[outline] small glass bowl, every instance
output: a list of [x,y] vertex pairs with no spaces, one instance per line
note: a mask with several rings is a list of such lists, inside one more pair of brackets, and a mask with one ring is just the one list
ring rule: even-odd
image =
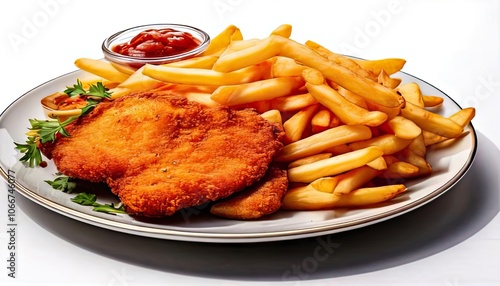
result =
[[[105,59],[116,64],[128,66],[137,69],[146,64],[153,64],[158,65],[178,61],[196,56],[206,50],[210,42],[210,37],[206,32],[197,28],[191,26],[180,24],[149,24],[134,27],[118,32],[105,39],[102,45],[102,49]],[[184,32],[190,33],[193,37],[199,41],[199,46],[192,50],[174,55],[162,57],[136,57],[123,55],[112,51],[112,47],[116,45],[129,42],[134,37],[144,30],[153,29],[164,29],[169,28]]]

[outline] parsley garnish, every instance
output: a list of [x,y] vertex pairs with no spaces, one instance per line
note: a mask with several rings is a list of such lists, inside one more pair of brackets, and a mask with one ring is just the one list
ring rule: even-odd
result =
[[72,181],[70,177],[64,176],[60,176],[62,177],[57,177],[54,181],[46,180],[44,181],[53,187],[55,189],[60,190],[63,192],[72,193],[73,191],[76,187],[76,183]]
[[101,212],[111,214],[115,214],[117,213],[124,214],[126,213],[124,209],[124,207],[122,203],[118,203],[116,206],[114,203],[109,204],[105,204],[103,205],[99,203],[97,203],[97,196],[94,194],[89,194],[84,192],[79,194],[70,200],[74,202],[81,205],[87,206],[91,206],[93,207],[93,211]]
[[72,96],[79,96],[77,95],[85,96],[92,96],[100,98],[109,98],[111,95],[108,88],[103,85],[102,82],[98,82],[95,84],[90,85],[89,89],[87,92],[84,88],[81,81],[77,79],[77,83],[75,84],[71,87],[67,87],[67,89],[63,92],[65,93],[71,97]]
[[26,144],[22,144],[14,142],[15,146],[16,145],[15,149],[19,150],[22,153],[24,153],[23,157],[19,158],[21,162],[28,162],[29,167],[34,167],[40,165],[41,161],[42,163],[42,158],[40,150],[39,150],[37,145],[36,138],[34,137],[28,137]]

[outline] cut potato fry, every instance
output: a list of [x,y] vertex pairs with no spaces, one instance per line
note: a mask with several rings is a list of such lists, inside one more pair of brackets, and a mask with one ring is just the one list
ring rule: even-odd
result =
[[387,201],[393,198],[399,194],[407,190],[406,186],[401,184],[395,185],[390,185],[375,187],[365,188],[361,188],[353,191],[346,195],[340,196],[340,200],[335,203],[336,207],[353,207],[366,206],[383,202]]
[[173,62],[161,65],[162,66],[174,67],[183,68],[194,68],[207,69],[211,69],[213,65],[216,61],[219,58],[215,56],[197,56],[199,57],[190,58],[183,60],[175,62]]
[[182,68],[163,65],[164,66],[152,65],[148,64],[144,66],[143,74],[157,80],[165,82],[174,83],[196,85],[213,85],[217,86],[226,85],[234,85],[257,81],[263,79],[263,75],[269,75],[272,63],[266,61],[243,69],[228,73],[223,73],[211,70],[212,69],[188,68]]
[[294,161],[289,164],[288,163],[288,168],[298,167],[299,166],[311,163],[324,159],[330,158],[332,155],[332,153],[319,153],[321,154],[317,154],[313,155]]
[[278,27],[271,32],[271,35],[276,35],[288,38],[291,36],[292,30],[292,26],[288,24],[283,24]]
[[223,105],[230,106],[238,105],[263,100],[268,100],[291,94],[303,85],[303,79],[300,77],[280,77],[243,84],[221,86],[214,91],[212,97],[213,100]]
[[282,118],[281,114],[278,110],[274,109],[273,109],[262,113],[261,116],[267,120],[271,122],[277,123],[280,125],[282,125]]
[[357,141],[364,140],[372,137],[371,129],[365,126],[359,125],[343,125],[338,127],[332,128],[287,145],[282,148],[278,153],[275,159],[276,161],[285,162],[289,162],[312,155],[320,153],[330,148],[344,144]]
[[436,113],[433,113],[417,106],[407,101],[406,107],[401,110],[401,115],[406,118],[412,121],[422,129],[448,138],[453,138],[457,137],[461,135],[463,131],[463,127],[456,123],[452,120],[448,118],[442,116]]
[[382,173],[382,171],[374,169],[366,165],[358,168],[353,169],[345,173],[336,176],[339,181],[337,185],[334,190],[335,194],[343,195],[347,194],[356,189],[360,188]]
[[405,139],[399,138],[392,134],[385,134],[365,140],[359,141],[354,142],[349,144],[349,147],[353,150],[357,150],[365,148],[371,146],[377,146],[383,150],[384,155],[388,155],[393,154],[402,150],[408,146],[412,141],[411,139]]
[[317,105],[312,105],[296,113],[283,124],[284,129],[287,142],[295,142],[301,139],[304,132],[310,123],[311,119],[316,112],[319,106]]
[[388,121],[388,123],[387,123],[390,128],[394,133],[396,137],[403,139],[413,139],[419,136],[422,132],[421,128],[417,126],[414,122],[405,118],[401,116],[396,116]]
[[307,68],[306,66],[298,64],[295,60],[287,57],[277,56],[273,58],[274,62],[272,71],[273,77],[285,77],[298,76],[302,76],[302,71]]
[[96,60],[87,58],[80,58],[75,61],[75,65],[79,68],[83,70],[96,75],[103,78],[111,81],[120,83],[126,80],[129,76],[129,74],[123,73],[118,70],[109,62],[104,61],[100,60]]
[[336,92],[336,91],[326,84],[317,85],[306,83],[306,87],[309,92],[317,101],[331,110],[343,122],[350,125],[358,125],[377,126],[383,123],[387,119],[387,115],[385,113],[377,111],[369,111],[358,106],[349,101]]
[[387,167],[386,161],[382,158],[384,157],[379,157],[374,160],[366,164],[368,166],[376,170],[383,170],[387,169],[388,165]]
[[217,56],[221,54],[227,47],[230,43],[232,39],[232,35],[238,32],[239,28],[234,25],[229,25],[215,37],[211,38],[210,43],[206,50],[200,55],[205,56],[209,55],[213,56]]
[[404,98],[406,102],[409,102],[421,108],[425,107],[422,93],[417,83],[411,82],[412,83],[407,83],[403,84],[396,89],[397,91],[401,93]]
[[318,191],[312,187],[308,186],[296,188],[288,191],[283,200],[283,208],[290,210],[314,210],[340,208],[344,207],[349,208],[354,207],[367,206],[387,201],[395,197],[407,189],[404,185],[400,184],[396,185],[391,185],[367,188],[361,188],[344,195],[332,194]]
[[331,61],[348,69],[354,73],[364,78],[367,78],[376,81],[378,77],[370,71],[363,69],[360,65],[350,58],[333,52],[327,49],[314,41],[309,40],[304,44],[309,47],[315,51],[319,54]]
[[320,108],[312,118],[311,121],[311,132],[314,134],[319,133],[328,129],[330,126],[332,119],[332,115],[331,111],[325,108]]
[[372,60],[353,59],[358,65],[367,70],[371,71],[375,74],[380,74],[382,70],[389,75],[391,75],[401,70],[405,64],[406,60],[398,58],[386,58],[388,59]]
[[426,107],[431,107],[433,108],[441,106],[444,101],[445,100],[441,97],[435,96],[423,95],[423,100],[425,108]]
[[400,78],[393,78],[389,76],[386,72],[382,70],[378,76],[378,82],[384,86],[393,89],[400,85],[402,81],[402,79]]
[[370,162],[383,155],[383,151],[380,147],[374,146],[364,148],[354,151],[308,164],[289,169],[288,172],[288,177],[291,182],[299,182],[308,183],[322,177],[336,175],[362,166]]
[[271,100],[270,104],[272,109],[276,109],[285,112],[300,110],[304,108],[318,103],[316,99],[309,93],[303,93],[305,94],[290,95],[276,98]]

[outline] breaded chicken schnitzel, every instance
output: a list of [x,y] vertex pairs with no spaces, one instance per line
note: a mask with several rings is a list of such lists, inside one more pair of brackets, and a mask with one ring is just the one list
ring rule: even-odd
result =
[[288,187],[287,171],[277,166],[271,165],[266,174],[261,180],[242,191],[234,194],[227,198],[217,202],[211,207],[210,212],[215,215],[226,218],[247,220],[252,219],[256,219],[275,212],[281,208],[284,196]]
[[234,110],[223,107],[210,107],[191,101],[167,91],[139,93],[122,97],[110,102],[102,102],[89,114],[80,118],[66,128],[71,137],[61,137],[52,145],[45,146],[42,150],[47,157],[52,158],[59,171],[68,176],[95,182],[106,182],[123,203],[128,213],[134,215],[152,217],[168,216],[180,209],[224,198],[251,185],[263,177],[275,155],[282,146],[281,140],[283,133],[280,127],[265,120],[253,110]]

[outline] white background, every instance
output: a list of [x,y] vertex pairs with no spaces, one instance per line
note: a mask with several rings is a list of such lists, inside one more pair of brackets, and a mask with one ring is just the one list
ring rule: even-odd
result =
[[[17,279],[7,277],[7,234],[0,225],[0,285],[9,285],[250,285],[257,284],[317,285],[500,285],[498,270],[500,255],[499,178],[499,153],[500,137],[498,133],[500,97],[500,4],[496,1],[322,1],[318,0],[298,1],[193,0],[171,1],[70,1],[41,0],[37,1],[3,1],[0,8],[1,86],[0,111],[29,90],[51,79],[74,70],[73,61],[79,57],[102,58],[100,46],[104,38],[121,29],[141,24],[166,22],[187,24],[203,28],[211,35],[215,35],[229,24],[234,24],[241,29],[245,38],[264,37],[273,29],[284,22],[294,26],[292,38],[300,42],[311,39],[338,52],[370,59],[389,57],[399,57],[408,60],[403,70],[438,87],[463,107],[474,106],[478,112],[473,122],[479,141],[476,161],[463,180],[443,196],[415,211],[383,223],[357,230],[330,236],[277,243],[234,245],[191,243],[157,240],[132,236],[92,227],[55,214],[19,196],[17,205],[18,233]],[[312,261],[315,249],[329,242],[336,246],[325,261]],[[5,183],[0,183],[0,223],[6,225],[7,208]],[[284,281],[284,274],[293,271],[301,266],[302,273],[285,277],[294,281]]]

